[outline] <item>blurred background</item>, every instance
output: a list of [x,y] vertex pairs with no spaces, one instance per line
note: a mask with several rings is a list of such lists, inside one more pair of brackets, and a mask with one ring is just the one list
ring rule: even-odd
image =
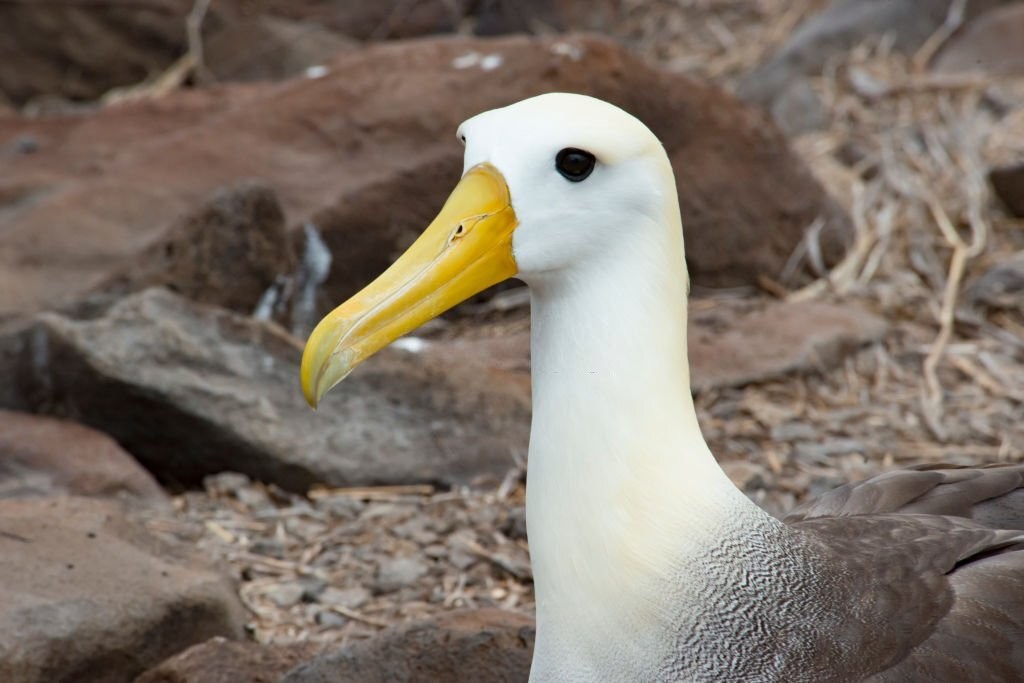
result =
[[711,447],[734,482],[773,515],[843,482],[914,463],[974,464],[1022,460],[1024,443],[1024,2],[1001,0],[380,0],[0,0],[0,679],[7,681],[318,681],[425,680],[524,680],[530,652],[533,596],[522,506],[529,413],[528,295],[514,282],[489,290],[368,361],[314,413],[306,407],[297,381],[303,339],[322,315],[381,272],[426,226],[462,173],[455,127],[468,116],[546,91],[582,92],[608,100],[639,116],[663,140],[676,172],[692,280],[690,352],[700,421]]

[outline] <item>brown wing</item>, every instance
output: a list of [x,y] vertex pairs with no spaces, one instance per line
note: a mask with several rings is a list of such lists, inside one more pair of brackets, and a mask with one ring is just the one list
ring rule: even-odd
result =
[[805,532],[833,556],[838,574],[849,577],[843,592],[857,618],[850,621],[852,632],[869,625],[879,636],[865,641],[863,657],[881,664],[867,680],[884,682],[937,681],[1024,681],[1024,532],[1024,465],[978,468],[928,467],[892,472],[834,490],[788,515],[786,522]]

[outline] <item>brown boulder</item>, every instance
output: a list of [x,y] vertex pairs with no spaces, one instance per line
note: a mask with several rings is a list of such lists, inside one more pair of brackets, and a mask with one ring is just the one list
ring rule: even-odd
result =
[[518,33],[549,33],[577,29],[596,31],[608,29],[612,21],[623,16],[626,12],[616,0],[445,0],[377,0],[373,2],[355,2],[345,0],[250,0],[245,11],[317,23],[343,35],[362,40],[404,39],[436,34],[459,32],[482,36],[491,36]]
[[267,645],[251,642],[240,642],[228,640],[222,637],[215,637],[172,657],[137,677],[133,683],[277,683],[283,675],[301,663],[312,658],[323,648],[315,643],[301,643],[290,645]]
[[533,619],[522,614],[492,609],[452,612],[391,630],[377,637],[319,657],[297,667],[282,678],[280,683],[459,683],[477,681],[519,683],[528,679],[535,634]]
[[217,635],[240,638],[245,613],[229,580],[199,563],[182,549],[158,542],[152,534],[123,516],[114,503],[80,498],[0,500],[0,680],[22,683],[51,683],[55,681],[88,681],[92,683],[121,683],[176,652]]
[[408,38],[455,31],[469,10],[470,0],[380,0],[373,2],[353,2],[346,0],[256,0],[254,11],[287,18],[317,23],[335,32],[361,40],[374,40]]
[[286,229],[283,210],[274,191],[263,183],[243,182],[235,186],[219,191],[204,205],[185,218],[168,236],[143,252],[136,267],[122,274],[125,289],[135,290],[151,286],[165,286],[195,301],[218,305],[237,311],[251,312],[257,305],[262,295],[278,278],[295,270],[297,261],[292,241]]
[[591,94],[621,106],[646,122],[663,142],[673,162],[687,235],[687,255],[694,282],[708,287],[753,283],[759,274],[777,275],[811,223],[818,215],[825,217],[824,246],[829,261],[839,257],[848,234],[848,221],[787,146],[785,139],[764,117],[717,88],[653,69],[610,42],[590,37],[570,37],[541,40],[521,37],[490,41],[443,40],[362,52],[362,66],[351,63],[347,70],[364,74],[373,83],[386,82],[393,95],[381,99],[376,87],[357,90],[347,110],[360,126],[334,138],[339,147],[375,152],[392,161],[390,170],[339,183],[339,193],[334,205],[313,215],[336,259],[326,290],[336,302],[383,270],[432,218],[461,172],[462,149],[452,144],[452,132],[466,116],[543,92],[562,90]]
[[89,115],[29,119],[0,114],[0,146],[31,138],[33,151],[0,155],[0,291],[0,317],[70,305],[84,295],[124,281],[123,274],[143,267],[153,244],[171,239],[181,216],[203,202],[215,188],[231,186],[243,178],[260,178],[275,189],[293,226],[313,217],[335,257],[324,303],[338,302],[379,272],[419,233],[440,206],[461,172],[461,151],[452,132],[469,115],[545,91],[564,90],[590,93],[622,105],[645,120],[664,141],[676,168],[694,282],[712,286],[754,281],[759,273],[777,276],[807,227],[821,214],[830,222],[822,237],[827,257],[839,254],[849,224],[766,118],[715,88],[653,69],[608,40],[575,36],[553,38],[514,37],[496,40],[436,39],[383,44],[336,55],[320,78],[298,78],[279,84],[243,85],[174,93],[166,98],[112,106]]
[[193,4],[193,0],[137,0],[133,2],[92,3],[88,2],[0,2],[0,26],[4,27],[0,50],[0,91],[18,106],[39,95],[57,95],[76,100],[93,100],[115,86],[135,83],[163,70],[181,54],[185,39],[185,18]]
[[166,505],[166,496],[151,475],[144,469],[110,437],[85,426],[53,418],[0,410],[0,498],[62,494],[126,498]]
[[[467,30],[477,35],[563,31],[570,27],[601,31],[620,13],[614,2],[580,2],[576,0],[506,2],[459,0],[377,0],[368,3],[343,0],[218,0],[209,5],[202,22],[204,77],[223,81],[288,77],[326,59],[333,52],[359,40],[406,38]],[[22,105],[32,100],[44,108],[51,103],[66,109],[66,100],[95,100],[115,87],[134,85],[165,72],[187,51],[186,21],[196,4],[193,0],[133,0],[129,2],[0,2],[0,26],[4,26],[4,41],[0,43],[0,102],[7,100]]]
[[500,344],[468,341],[442,346],[391,348],[374,357],[315,413],[305,403],[299,385],[300,342],[273,325],[193,302],[157,288],[122,299],[100,319],[76,320],[44,313],[28,334],[34,342],[25,346],[29,359],[14,359],[16,381],[34,409],[56,410],[112,435],[156,475],[175,484],[198,484],[204,475],[230,470],[303,493],[315,482],[337,485],[422,482],[464,483],[481,474],[503,475],[514,463],[511,444],[526,444],[529,427],[529,368],[504,368]]

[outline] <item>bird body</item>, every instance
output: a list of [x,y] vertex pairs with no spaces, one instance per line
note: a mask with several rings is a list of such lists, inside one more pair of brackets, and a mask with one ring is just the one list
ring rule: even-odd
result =
[[465,175],[434,223],[393,267],[322,321],[309,340],[303,360],[303,387],[313,405],[360,361],[400,335],[493,283],[517,274],[531,288],[533,408],[527,487],[527,521],[536,594],[537,633],[531,681],[903,681],[1024,680],[1024,467],[906,471],[838,489],[781,522],[761,510],[728,480],[701,435],[690,390],[686,349],[687,281],[679,207],[671,168],[662,146],[642,123],[612,105],[579,95],[548,94],[471,118],[458,131],[466,146]]

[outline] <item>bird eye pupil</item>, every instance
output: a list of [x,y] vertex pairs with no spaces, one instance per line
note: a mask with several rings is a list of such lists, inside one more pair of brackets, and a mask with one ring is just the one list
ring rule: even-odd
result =
[[593,170],[596,162],[594,155],[584,150],[573,148],[565,148],[557,153],[555,161],[556,170],[564,177],[571,182],[579,182],[587,178]]

